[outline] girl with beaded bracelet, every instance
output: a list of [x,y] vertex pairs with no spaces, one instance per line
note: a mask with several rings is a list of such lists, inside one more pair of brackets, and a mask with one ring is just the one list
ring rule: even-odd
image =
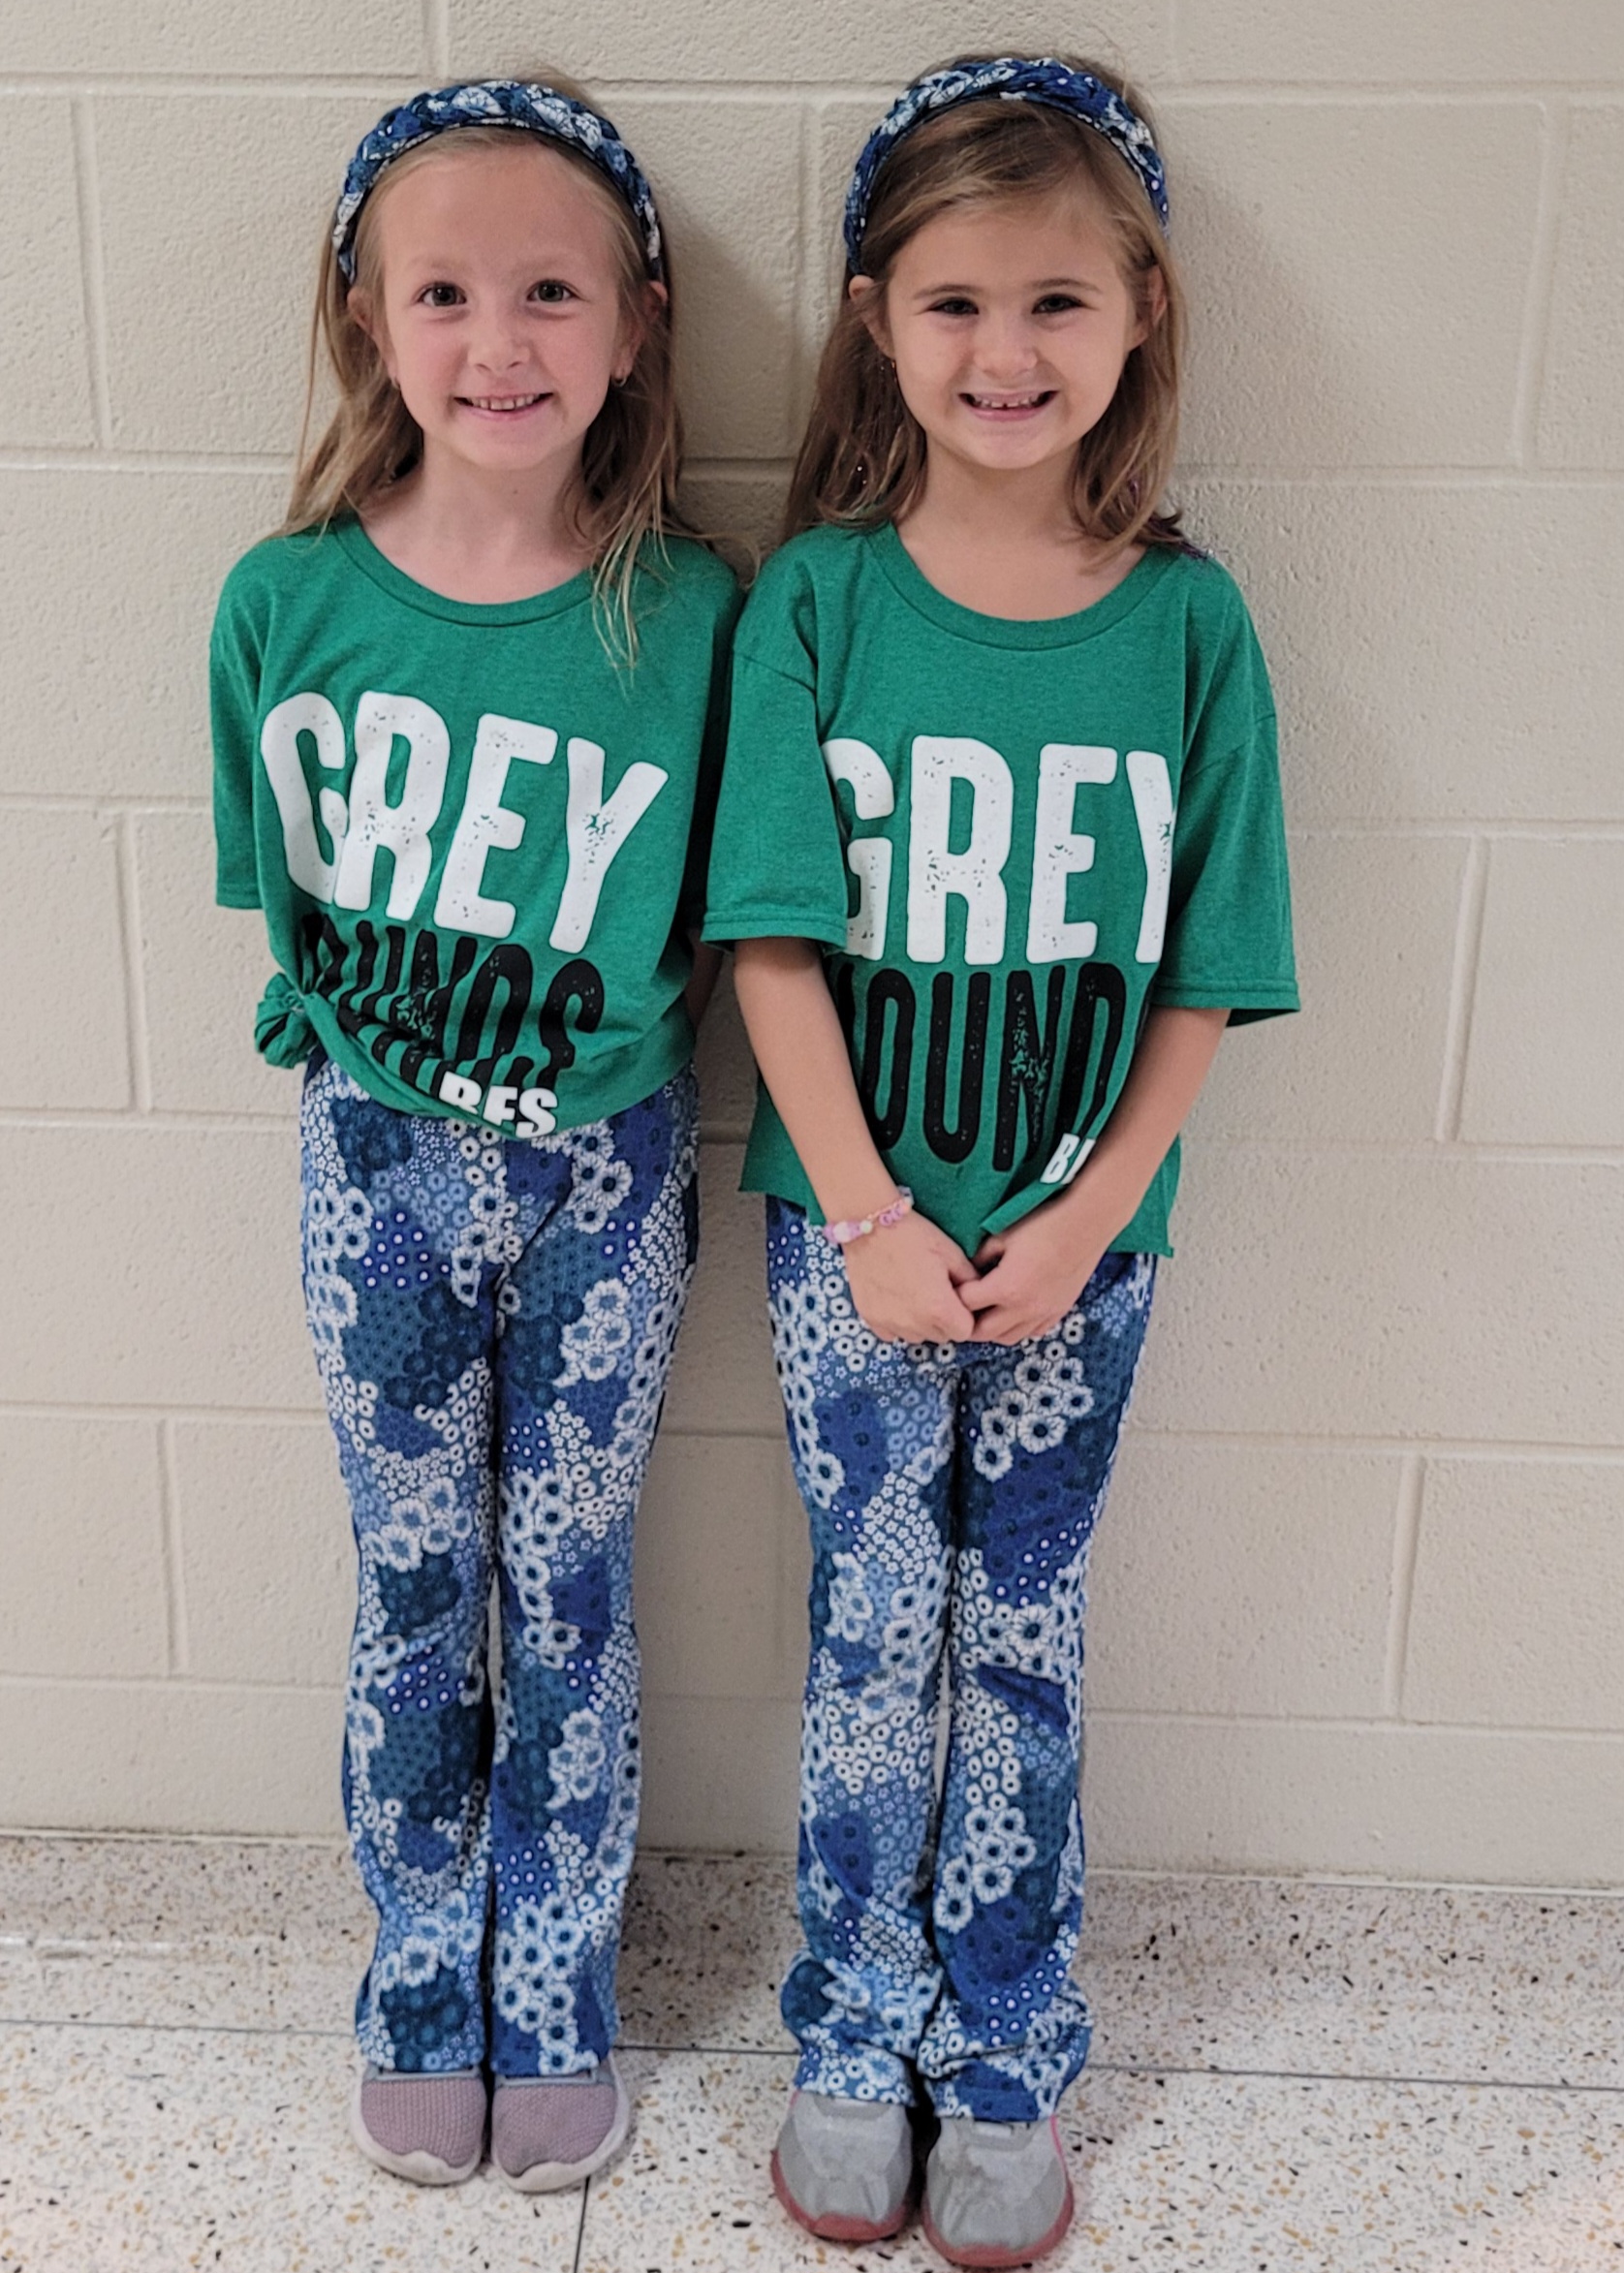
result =
[[[735,584],[722,561],[674,530],[680,437],[672,381],[669,254],[646,179],[611,124],[564,80],[483,80],[423,93],[387,114],[355,152],[326,248],[318,316],[338,401],[297,474],[286,527],[236,565],[220,601],[212,659],[220,901],[264,910],[278,969],[259,1012],[258,1043],[275,1065],[307,1061],[302,1112],[305,1299],[357,1535],[359,1592],[349,1685],[343,1790],[353,1847],[380,1926],[356,2010],[362,2065],[351,2119],[360,2150],[401,2178],[447,2185],[478,2169],[488,2123],[492,2163],[526,2193],[579,2184],[626,2136],[628,2100],[610,2062],[621,1912],[639,1809],[638,1650],[632,1623],[632,1526],[696,1251],[694,1025],[708,981],[693,948]],[[493,1569],[503,1647],[495,1697],[486,1675]]]
[[736,944],[737,990],[764,1081],[744,1182],[768,1194],[768,1290],[794,1460],[813,1533],[812,1638],[803,1725],[798,1902],[804,1938],[782,1996],[802,2054],[772,2168],[785,2208],[819,2235],[871,2241],[900,2228],[915,2177],[911,2108],[937,2121],[923,2185],[926,2234],[955,2263],[1013,2267],[1059,2242],[1073,2203],[1054,2110],[1087,2057],[1090,2018],[1073,1978],[1084,1871],[1077,1791],[1085,1564],[1140,1354],[1177,1172],[1177,1136],[1227,1026],[1296,1007],[1269,684],[1242,600],[1225,572],[1184,541],[1162,496],[1172,458],[1182,319],[1162,165],[1143,105],[1101,68],[1050,58],[968,58],[906,89],[859,157],[846,213],[848,274],[791,490],[788,543],[765,570],[740,620],[705,937]]

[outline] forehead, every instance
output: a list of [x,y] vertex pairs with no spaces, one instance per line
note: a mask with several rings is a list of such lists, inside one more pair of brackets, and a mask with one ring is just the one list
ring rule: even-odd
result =
[[515,132],[500,144],[460,142],[457,134],[450,134],[391,182],[387,173],[376,194],[375,225],[385,261],[484,257],[543,247],[609,257],[612,220],[607,204],[613,193],[543,140]]
[[965,202],[939,213],[915,232],[896,258],[892,276],[920,286],[929,277],[961,282],[976,278],[1011,286],[1032,277],[1077,276],[1105,278],[1117,272],[1121,264],[1116,241],[1095,202],[1081,190],[1040,197]]

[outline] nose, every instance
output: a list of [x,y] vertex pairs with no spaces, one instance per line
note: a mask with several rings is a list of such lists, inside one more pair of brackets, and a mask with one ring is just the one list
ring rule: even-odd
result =
[[1037,342],[1022,310],[985,310],[977,327],[975,345],[977,365],[986,378],[1000,385],[1014,386],[1032,372],[1038,361]]
[[482,309],[470,338],[468,351],[472,363],[495,376],[509,373],[527,359],[528,346],[519,315],[505,305]]

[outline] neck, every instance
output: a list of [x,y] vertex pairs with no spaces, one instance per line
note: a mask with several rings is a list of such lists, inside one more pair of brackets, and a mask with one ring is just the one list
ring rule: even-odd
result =
[[1081,536],[1072,512],[1068,463],[996,473],[934,451],[928,456],[923,495],[897,526],[902,544],[922,574],[941,593],[979,612],[1011,619],[1052,619],[1090,607],[1123,580],[1142,555],[1143,545],[1112,545]]
[[369,535],[390,560],[417,580],[450,597],[483,602],[525,598],[569,579],[591,560],[576,530],[574,515],[579,471],[577,457],[515,473],[471,467],[428,447],[421,464],[394,488],[378,497],[362,516]]
[[938,541],[1015,549],[1063,543],[1075,551],[1079,540],[1070,502],[1070,459],[1014,471],[984,468],[941,451],[928,449],[923,492],[906,516],[908,527]]

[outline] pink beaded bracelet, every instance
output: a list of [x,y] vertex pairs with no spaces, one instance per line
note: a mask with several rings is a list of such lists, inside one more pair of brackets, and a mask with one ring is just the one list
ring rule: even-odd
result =
[[898,1187],[895,1198],[883,1209],[864,1219],[849,1219],[824,1224],[821,1228],[826,1238],[831,1245],[842,1249],[858,1239],[879,1230],[889,1228],[898,1222],[912,1210],[914,1203],[912,1192],[907,1187]]

